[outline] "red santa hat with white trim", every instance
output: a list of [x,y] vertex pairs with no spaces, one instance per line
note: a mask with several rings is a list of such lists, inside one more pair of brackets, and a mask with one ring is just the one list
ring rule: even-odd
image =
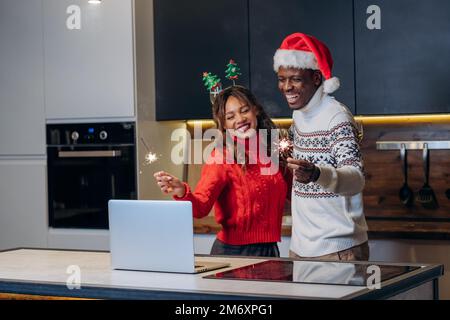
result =
[[280,47],[276,52],[274,56],[274,69],[277,73],[280,67],[305,69],[320,70],[325,79],[324,84],[324,93],[331,93],[337,90],[340,85],[339,79],[335,77],[332,77],[331,72],[333,65],[333,60],[330,52],[326,45],[314,37],[312,36],[301,33],[293,33],[284,39]]

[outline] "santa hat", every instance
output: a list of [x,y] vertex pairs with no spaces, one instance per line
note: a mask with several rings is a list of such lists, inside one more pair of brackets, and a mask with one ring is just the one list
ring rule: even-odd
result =
[[331,72],[333,64],[332,56],[326,45],[314,37],[301,33],[293,33],[284,39],[280,47],[276,52],[274,56],[274,69],[277,73],[280,67],[290,67],[304,69],[320,70],[325,79],[324,84],[324,92],[331,93],[337,90],[340,85],[339,79],[331,76]]

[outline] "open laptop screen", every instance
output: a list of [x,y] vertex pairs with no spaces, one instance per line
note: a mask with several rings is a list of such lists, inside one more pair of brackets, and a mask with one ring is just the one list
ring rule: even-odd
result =
[[109,209],[110,247],[112,268],[117,269],[172,272],[194,272],[194,254],[192,204],[187,201],[163,201],[141,200],[109,200]]

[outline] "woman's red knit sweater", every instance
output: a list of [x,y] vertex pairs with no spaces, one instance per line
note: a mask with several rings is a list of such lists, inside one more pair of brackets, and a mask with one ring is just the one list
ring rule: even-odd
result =
[[203,164],[201,176],[194,193],[186,183],[186,194],[182,197],[173,197],[177,200],[191,201],[193,206],[193,214],[195,218],[201,218],[207,216],[214,205],[215,217],[217,222],[222,226],[222,230],[217,234],[217,238],[227,244],[234,245],[243,245],[257,243],[277,242],[281,240],[281,230],[282,216],[285,200],[292,182],[292,174],[283,174],[281,169],[270,175],[261,175],[261,169],[271,165],[255,164],[247,164],[244,171],[239,164],[213,164]]

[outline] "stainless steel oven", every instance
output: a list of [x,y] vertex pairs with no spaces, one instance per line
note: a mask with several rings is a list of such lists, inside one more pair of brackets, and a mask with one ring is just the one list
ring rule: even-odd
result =
[[136,168],[135,125],[131,122],[123,123],[69,124],[51,124],[47,126],[48,184],[49,224],[54,228],[75,228],[108,229],[108,213],[107,204],[109,199],[136,199]]

